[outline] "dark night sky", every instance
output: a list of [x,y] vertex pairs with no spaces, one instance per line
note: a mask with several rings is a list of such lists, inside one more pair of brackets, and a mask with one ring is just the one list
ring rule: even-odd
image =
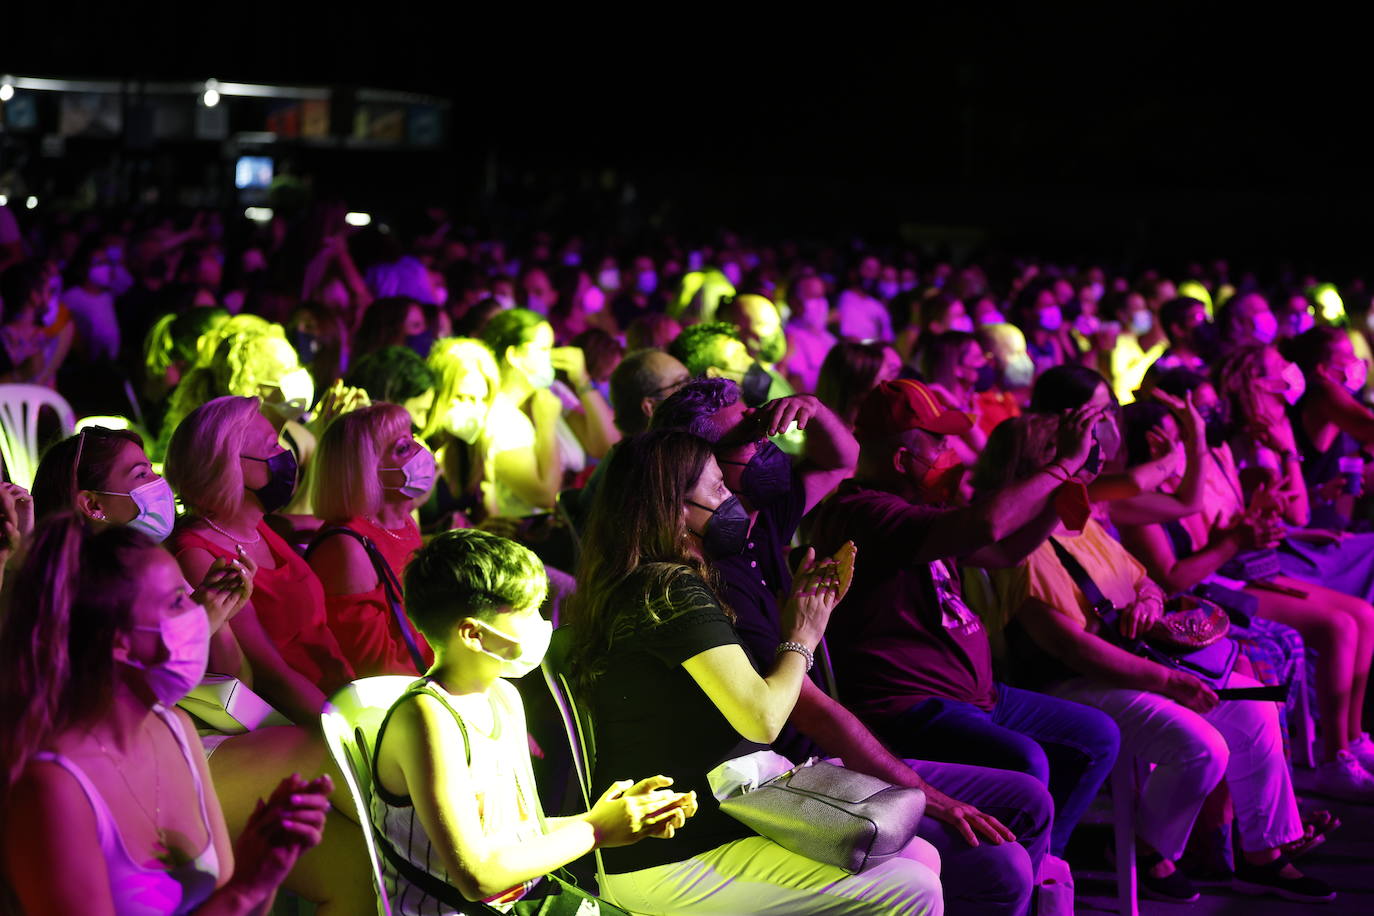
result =
[[18,73],[353,84],[416,90],[452,98],[459,144],[496,144],[506,162],[528,171],[613,167],[664,184],[713,184],[742,203],[805,220],[796,198],[814,195],[892,220],[1014,223],[1022,233],[1036,222],[1129,225],[1123,210],[1139,210],[1157,235],[1172,223],[1205,237],[1210,221],[1224,234],[1272,218],[1266,232],[1284,244],[1333,231],[1354,250],[1364,248],[1363,213],[1374,200],[1361,121],[1369,114],[1361,24],[1300,17],[1277,21],[1198,12],[1201,4],[1055,4],[998,13],[976,4],[936,5],[919,19],[895,18],[891,7],[836,15],[790,7],[788,25],[692,7],[548,14],[525,8],[498,19],[467,7],[392,1],[361,9],[298,4],[221,6],[210,22],[185,12],[130,17],[124,5],[105,5],[55,29],[42,23],[0,39],[0,60]]

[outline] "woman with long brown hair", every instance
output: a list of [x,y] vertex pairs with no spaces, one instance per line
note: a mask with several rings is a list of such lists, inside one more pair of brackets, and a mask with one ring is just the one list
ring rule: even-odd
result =
[[594,780],[648,766],[673,778],[677,790],[696,790],[700,807],[691,829],[669,843],[603,850],[606,876],[603,886],[622,906],[641,913],[939,913],[941,902],[938,880],[918,859],[919,840],[899,856],[854,877],[796,854],[752,832],[720,811],[708,774],[720,764],[773,741],[790,714],[829,615],[844,591],[836,564],[805,558],[781,614],[784,640],[768,673],[756,672],[733,625],[732,615],[718,600],[705,560],[742,543],[748,516],[726,486],[707,442],[684,432],[652,432],[620,444],[589,516],[570,613],[575,626],[574,674],[598,732]]

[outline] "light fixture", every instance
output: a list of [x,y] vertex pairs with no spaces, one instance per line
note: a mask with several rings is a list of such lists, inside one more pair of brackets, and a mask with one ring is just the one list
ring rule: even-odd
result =
[[206,79],[204,92],[201,98],[203,104],[208,108],[214,108],[219,102],[221,97],[218,88],[218,81],[214,79]]
[[6,206],[8,203],[8,198],[6,195],[0,194],[0,206]]
[[38,198],[35,196],[29,196],[26,200],[26,208],[31,210],[36,208],[38,204]]
[[348,212],[345,216],[345,221],[348,225],[356,227],[365,227],[371,224],[372,220],[370,213],[360,212]]
[[6,78],[6,82],[0,83],[0,102],[8,102],[14,95],[14,86]]
[[244,212],[245,218],[255,222],[264,223],[269,222],[273,219],[274,213],[272,209],[267,207],[247,207]]

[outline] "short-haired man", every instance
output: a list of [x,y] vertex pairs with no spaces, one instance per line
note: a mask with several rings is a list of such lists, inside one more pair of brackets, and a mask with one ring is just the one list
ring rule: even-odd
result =
[[1014,565],[1041,543],[1059,520],[1055,493],[1090,459],[1096,411],[1085,407],[1067,424],[1055,459],[1038,474],[961,509],[949,506],[963,469],[946,439],[969,428],[968,415],[944,408],[925,385],[910,379],[882,383],[862,402],[855,427],[861,444],[857,473],[818,509],[812,528],[816,550],[828,553],[849,539],[859,548],[854,584],[833,615],[827,636],[841,690],[858,715],[897,752],[1030,774],[1050,788],[1057,804],[1051,851],[1062,856],[1070,833],[1109,773],[1119,747],[1119,732],[1110,718],[1087,706],[994,683],[989,635],[963,599],[957,563],[996,567]]

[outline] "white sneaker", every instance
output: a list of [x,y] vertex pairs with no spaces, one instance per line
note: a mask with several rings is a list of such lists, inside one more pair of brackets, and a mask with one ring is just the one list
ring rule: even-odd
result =
[[1371,738],[1369,733],[1365,732],[1349,745],[1349,751],[1366,771],[1374,775],[1374,742]]
[[1374,776],[1369,773],[1349,750],[1340,750],[1335,760],[1319,765],[1316,769],[1314,792],[1344,801],[1374,803]]

